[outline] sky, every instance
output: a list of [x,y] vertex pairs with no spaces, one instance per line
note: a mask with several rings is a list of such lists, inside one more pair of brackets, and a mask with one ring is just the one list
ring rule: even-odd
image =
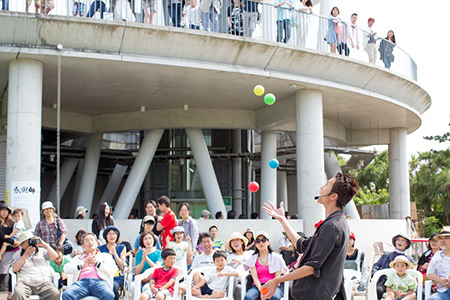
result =
[[[441,144],[437,142],[424,140],[422,136],[437,135],[450,131],[450,99],[449,94],[450,80],[450,61],[448,57],[450,50],[450,41],[446,34],[448,15],[450,11],[450,0],[436,0],[431,3],[417,0],[332,0],[332,5],[339,7],[341,19],[348,20],[351,14],[355,12],[359,15],[358,23],[360,28],[366,27],[368,17],[374,17],[376,21],[373,26],[375,31],[384,37],[389,29],[394,31],[398,46],[408,53],[418,66],[418,83],[431,95],[432,105],[422,116],[422,125],[415,132],[408,135],[408,154],[414,154],[432,149],[439,150],[449,147],[449,144]],[[319,15],[320,9],[318,5],[312,11]]]

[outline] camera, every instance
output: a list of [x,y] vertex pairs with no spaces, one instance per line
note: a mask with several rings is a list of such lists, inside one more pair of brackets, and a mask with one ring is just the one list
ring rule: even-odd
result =
[[29,245],[31,246],[35,246],[39,244],[40,244],[40,239],[38,238],[31,238],[29,241]]

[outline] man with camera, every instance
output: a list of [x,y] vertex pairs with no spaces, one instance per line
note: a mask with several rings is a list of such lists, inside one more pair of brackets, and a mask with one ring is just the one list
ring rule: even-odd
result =
[[46,243],[39,238],[34,236],[31,232],[27,231],[19,235],[19,242],[22,250],[16,254],[15,262],[12,264],[13,272],[18,273],[17,282],[12,299],[15,300],[29,299],[31,295],[39,295],[41,300],[59,300],[59,292],[52,282],[52,271],[48,261],[50,260],[54,260],[57,256],[56,252]]
[[115,262],[109,253],[103,253],[98,250],[98,241],[96,237],[93,233],[85,233],[81,239],[81,245],[85,251],[80,255],[74,257],[71,262],[67,263],[64,267],[64,272],[68,274],[73,274],[73,280],[75,281],[62,295],[62,300],[78,300],[89,296],[93,296],[103,300],[114,300],[114,293],[112,288],[108,283],[109,278],[116,273],[117,267]]

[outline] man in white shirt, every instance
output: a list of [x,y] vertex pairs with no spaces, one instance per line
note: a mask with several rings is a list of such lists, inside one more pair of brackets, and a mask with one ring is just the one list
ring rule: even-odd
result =
[[355,43],[357,51],[359,48],[359,28],[357,23],[356,22],[358,18],[358,15],[355,13],[354,12],[351,16],[350,21],[347,25],[348,33],[348,39],[352,48],[355,48]]
[[203,254],[195,256],[195,257],[191,266],[191,270],[201,267],[214,265],[213,256],[213,241],[212,237],[209,233],[203,232],[199,237],[200,243],[203,249]]
[[375,19],[373,18],[369,18],[368,21],[368,27],[365,28],[364,37],[364,50],[368,53],[369,59],[370,62],[374,64],[376,63],[377,56],[376,39],[376,32],[373,31],[372,27],[375,21]]

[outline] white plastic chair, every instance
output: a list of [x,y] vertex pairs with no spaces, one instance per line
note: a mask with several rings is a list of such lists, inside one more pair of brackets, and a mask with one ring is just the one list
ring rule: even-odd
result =
[[[145,272],[135,276],[134,287],[134,292],[133,299],[135,300],[139,300],[141,292],[141,284],[142,280],[152,274],[155,268],[150,268],[145,271]],[[178,300],[179,285],[181,280],[185,277],[185,274],[183,269],[176,267],[174,268],[177,268],[179,273],[178,274],[177,278],[175,280],[173,296],[172,298],[168,297],[167,296],[165,300]]]
[[434,283],[434,281],[430,280],[428,280],[424,282],[424,288],[425,300],[426,300],[431,296],[431,292],[432,286]]
[[[206,267],[202,267],[194,269],[188,276],[186,286],[187,284],[186,291],[186,300],[200,300],[205,298],[199,298],[192,295],[192,287],[193,277],[195,273],[200,272],[206,275],[208,273],[215,270],[217,266],[208,266]],[[234,285],[234,281],[235,277],[229,277],[227,290],[226,293],[225,297],[219,298],[216,299],[218,300],[233,300]]]
[[[67,274],[67,286],[68,288],[74,283],[73,278],[73,274]],[[108,283],[110,286],[112,290],[114,286],[114,274],[110,274],[108,278]],[[82,298],[79,300],[97,300],[100,298],[92,296],[87,296],[89,297]]]
[[[389,268],[387,269],[383,269],[376,272],[375,273],[372,278],[369,284],[368,289],[368,295],[370,300],[374,300],[377,299],[377,294],[376,290],[377,290],[376,286],[379,279],[382,275],[390,276],[391,275],[395,272],[396,272],[393,268]],[[405,272],[407,273],[414,276],[416,278],[417,284],[416,296],[416,300],[422,300],[423,280],[423,275],[419,272],[418,271],[413,269],[410,269]]]
[[[12,268],[12,266],[9,271],[9,272],[11,276],[12,294],[14,294],[15,287],[17,283],[17,277]],[[58,287],[58,283],[60,276],[59,274],[53,271],[53,269],[51,269],[53,280],[53,284],[54,284],[57,289]],[[34,300],[38,300],[40,299],[39,295],[31,295],[29,299]]]

